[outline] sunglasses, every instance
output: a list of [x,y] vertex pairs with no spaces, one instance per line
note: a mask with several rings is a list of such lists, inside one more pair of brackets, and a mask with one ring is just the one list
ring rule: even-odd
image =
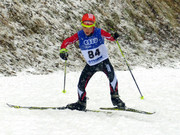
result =
[[82,22],[81,20],[81,25],[84,27],[90,28],[91,27],[95,27],[95,23],[97,22],[86,21]]

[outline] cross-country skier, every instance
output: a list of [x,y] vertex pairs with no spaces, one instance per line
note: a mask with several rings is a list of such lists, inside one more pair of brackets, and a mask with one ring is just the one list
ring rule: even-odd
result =
[[85,110],[86,108],[86,91],[85,89],[88,83],[91,78],[97,71],[101,71],[104,72],[109,80],[111,100],[113,105],[116,106],[124,108],[125,107],[125,103],[119,98],[118,89],[118,81],[114,72],[114,70],[109,60],[108,53],[107,49],[104,43],[104,38],[111,41],[115,41],[119,36],[116,32],[113,36],[107,32],[102,29],[95,27],[95,16],[92,14],[88,14],[88,13],[83,15],[81,23],[82,27],[82,29],[72,36],[64,40],[61,46],[60,52],[60,56],[63,60],[67,60],[68,56],[68,50],[65,48],[69,45],[74,43],[79,40],[79,46],[84,57],[87,63],[83,70],[79,79],[78,88],[78,101],[74,103],[70,104],[67,105],[67,108],[74,110]]

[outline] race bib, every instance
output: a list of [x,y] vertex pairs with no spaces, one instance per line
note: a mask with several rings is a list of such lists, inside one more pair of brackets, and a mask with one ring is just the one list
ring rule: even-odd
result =
[[82,53],[88,64],[91,66],[95,65],[99,63],[108,58],[108,52],[106,46],[103,44],[101,45],[96,48],[91,49],[87,50],[81,50]]

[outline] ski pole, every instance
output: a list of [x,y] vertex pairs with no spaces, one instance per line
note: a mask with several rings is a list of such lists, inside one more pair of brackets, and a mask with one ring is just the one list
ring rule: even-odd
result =
[[144,99],[144,96],[143,96],[137,83],[133,74],[127,61],[124,54],[123,54],[122,50],[118,41],[116,40],[117,45],[118,44],[119,49],[121,53],[128,68],[134,81],[141,96],[141,99]]
[[64,84],[63,91],[61,92],[66,93],[65,87],[66,83],[66,70],[67,60],[65,60],[65,64],[64,73]]

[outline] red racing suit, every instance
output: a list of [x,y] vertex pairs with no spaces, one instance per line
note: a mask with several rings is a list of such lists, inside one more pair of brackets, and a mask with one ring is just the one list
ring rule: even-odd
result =
[[[78,85],[78,96],[80,101],[82,101],[86,102],[86,93],[85,89],[90,79],[97,71],[101,71],[104,72],[109,80],[110,87],[110,91],[111,95],[115,93],[118,93],[118,81],[114,72],[114,70],[107,56],[106,59],[97,63],[93,65],[86,64],[86,65],[81,74]],[[61,50],[62,48],[66,48],[69,45],[74,43],[79,40],[79,35],[81,39],[82,37],[77,33],[72,36],[64,40],[61,46]],[[115,41],[115,39],[107,32],[101,29],[100,30],[100,36],[101,36],[106,39],[111,41]],[[94,33],[97,28],[94,28],[93,33]]]

